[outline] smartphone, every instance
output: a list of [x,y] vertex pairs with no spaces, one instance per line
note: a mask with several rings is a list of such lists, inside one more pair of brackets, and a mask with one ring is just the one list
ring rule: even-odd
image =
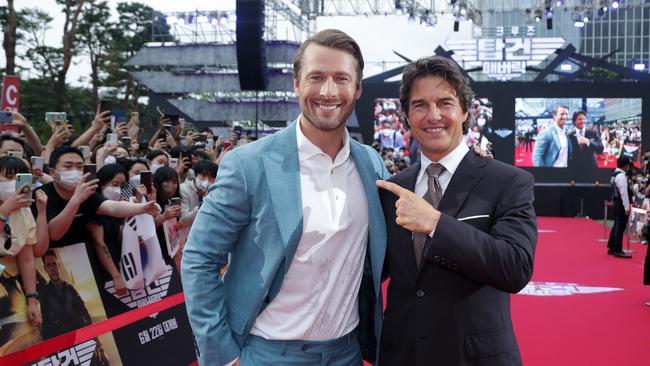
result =
[[202,142],[207,142],[207,133],[200,133],[197,138],[197,141]]
[[180,118],[178,114],[165,114],[165,118],[168,118],[171,124],[173,125],[177,125],[179,122],[179,118]]
[[210,139],[207,142],[207,149],[212,150],[214,149],[214,140]]
[[117,144],[118,142],[118,138],[117,134],[113,133],[109,133],[108,135],[107,133],[107,137],[106,141],[112,143]]
[[90,146],[86,145],[80,145],[79,148],[81,151],[84,159],[88,158],[91,154],[91,151]]
[[12,112],[0,112],[0,124],[10,124],[12,121]]
[[32,156],[31,158],[32,168],[33,170],[37,170],[38,168],[42,172],[44,168],[44,157],[40,156]]
[[106,111],[111,111],[112,113],[112,102],[109,100],[102,99],[101,101],[100,99],[100,113]]
[[86,173],[90,173],[90,174],[86,180],[87,182],[92,180],[96,179],[96,164],[92,164],[88,163],[90,164],[84,164],[83,172],[85,176]]
[[67,114],[64,112],[46,112],[45,115],[45,119],[46,123],[51,124],[53,124],[55,120],[56,121],[67,121]]
[[169,167],[172,168],[177,168],[179,161],[179,159],[177,158],[170,158],[169,163]]
[[121,138],[121,142],[125,147],[129,148],[131,144],[131,137],[125,136]]
[[7,154],[8,156],[12,156],[21,159],[23,158],[23,152],[21,151],[8,151]]
[[179,197],[172,197],[170,201],[170,205],[180,205],[181,203],[181,198]]
[[7,111],[5,112],[0,112],[0,133],[9,133],[14,136],[18,136],[18,135],[20,131],[18,127],[18,126],[13,125],[11,124],[12,120],[12,112]]
[[152,193],[152,175],[151,171],[141,171],[140,174],[140,180],[141,184],[144,184],[147,190],[147,193]]
[[171,133],[172,129],[172,124],[166,124],[168,123],[164,124],[164,129],[169,132]]
[[231,147],[232,146],[231,142],[227,141],[223,143],[223,149],[226,149]]
[[16,176],[16,191],[27,195],[25,198],[30,199],[32,198],[32,175],[28,173],[17,173]]

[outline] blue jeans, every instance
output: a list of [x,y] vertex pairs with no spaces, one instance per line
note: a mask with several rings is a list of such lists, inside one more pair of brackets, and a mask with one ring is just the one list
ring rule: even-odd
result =
[[358,331],[355,330],[344,336],[333,340],[317,341],[308,341],[296,340],[288,341],[268,340],[254,335],[250,336],[243,348],[240,357],[240,366],[275,366],[279,365],[296,366],[339,366],[364,365],[358,341]]

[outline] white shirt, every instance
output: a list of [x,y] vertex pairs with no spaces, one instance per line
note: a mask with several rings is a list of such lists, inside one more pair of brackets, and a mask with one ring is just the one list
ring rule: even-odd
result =
[[356,328],[359,322],[358,309],[358,295],[363,271],[369,228],[368,205],[362,181],[350,152],[349,137],[346,129],[342,148],[334,160],[306,138],[297,123],[297,136],[303,215],[303,232],[294,257],[290,265],[278,294],[255,321],[251,333],[269,340],[327,340],[344,336]]
[[[438,179],[442,190],[443,195],[455,171],[462,160],[469,150],[466,144],[461,142],[454,150],[437,162],[445,167],[445,171],[439,175]],[[428,177],[426,173],[426,168],[433,162],[421,153],[421,166],[416,181],[414,193],[422,198],[428,189]]]
[[563,129],[558,126],[554,122],[552,127],[557,129],[557,133],[560,141],[560,150],[557,158],[552,167],[567,167],[568,163],[568,140],[566,135]]
[[[442,191],[441,197],[443,195],[455,171],[462,160],[469,150],[468,146],[463,141],[450,153],[437,162],[445,167],[445,171],[440,174],[438,178]],[[433,162],[429,159],[421,152],[421,166],[416,181],[414,192],[418,196],[423,197],[428,189],[428,176],[426,173],[426,168]],[[434,230],[428,235],[433,237]]]
[[630,208],[628,193],[628,182],[627,177],[625,171],[619,168],[615,168],[615,172],[619,171],[623,174],[617,174],[614,179],[614,183],[615,183],[617,188],[625,210],[629,210]]

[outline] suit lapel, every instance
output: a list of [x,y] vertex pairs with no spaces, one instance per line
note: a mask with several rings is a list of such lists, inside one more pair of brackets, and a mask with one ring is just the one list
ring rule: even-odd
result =
[[267,155],[261,157],[263,160],[266,179],[268,185],[275,216],[285,249],[286,260],[284,270],[285,274],[295,252],[302,232],[302,205],[299,164],[296,135],[296,121],[275,135],[273,143],[274,147]]
[[[415,256],[413,248],[413,233],[395,223],[391,223],[397,228],[395,235],[395,242],[399,245],[404,245],[401,243],[407,243],[408,248],[400,249],[407,257],[406,260],[408,264],[407,266],[412,275],[413,279],[417,276],[418,270],[416,265]],[[412,165],[403,172],[392,178],[392,181],[402,187],[414,192],[415,187],[418,174],[419,174],[421,164],[419,162]]]
[[369,229],[369,249],[374,282],[375,291],[376,295],[381,293],[381,275],[386,249],[386,236],[385,223],[377,190],[376,181],[380,177],[373,168],[373,164],[364,148],[351,139],[350,144],[350,152],[362,181],[368,205]]
[[464,157],[454,173],[447,187],[439,205],[438,210],[450,216],[455,217],[462,207],[469,194],[480,179],[485,173],[484,168],[486,164],[486,160],[477,156],[470,150]]

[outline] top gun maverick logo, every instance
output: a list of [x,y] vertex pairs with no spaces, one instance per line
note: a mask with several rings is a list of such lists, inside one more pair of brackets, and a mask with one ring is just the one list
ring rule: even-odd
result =
[[466,40],[451,40],[446,42],[447,47],[454,51],[453,57],[464,69],[481,68],[483,72],[491,78],[503,81],[509,80],[519,76],[526,72],[526,66],[537,66],[558,48],[564,44],[565,40],[559,37],[547,38],[534,38],[535,26],[529,26],[521,27],[513,26],[508,29],[501,27],[496,27],[495,38],[482,38]]

